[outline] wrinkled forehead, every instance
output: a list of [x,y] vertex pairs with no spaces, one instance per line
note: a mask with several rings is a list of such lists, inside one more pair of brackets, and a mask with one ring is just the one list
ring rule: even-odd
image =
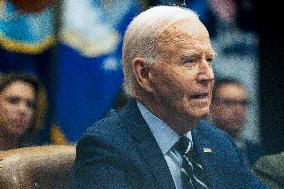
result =
[[33,96],[35,96],[35,90],[34,86],[30,83],[21,80],[17,80],[10,83],[4,88],[3,89],[0,94],[9,95],[22,95],[29,94]]
[[160,34],[157,40],[158,45],[162,50],[166,50],[168,48],[166,47],[177,49],[183,49],[183,48],[188,50],[189,47],[193,47],[193,43],[194,44],[194,48],[201,49],[207,53],[210,54],[214,54],[214,50],[212,49],[208,31],[207,30],[205,26],[203,25],[199,19],[182,19],[172,24],[165,29]]
[[165,32],[172,30],[182,24],[185,23],[188,25],[192,26],[197,25],[195,26],[202,25],[203,25],[200,21],[198,17],[192,16],[186,16],[188,17],[182,16],[184,17],[171,17],[162,19],[158,22],[156,23],[156,27],[158,27],[158,36],[162,35]]

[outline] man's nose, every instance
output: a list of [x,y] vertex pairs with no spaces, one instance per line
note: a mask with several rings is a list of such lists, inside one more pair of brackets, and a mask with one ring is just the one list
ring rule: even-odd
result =
[[29,110],[28,105],[27,107],[26,103],[22,102],[20,103],[19,103],[18,107],[18,111],[22,114],[27,114]]
[[214,79],[214,76],[213,69],[210,63],[209,63],[205,60],[201,62],[200,61],[199,67],[198,80],[201,81],[212,81],[213,83]]
[[234,107],[236,110],[237,111],[243,113],[246,111],[246,108],[243,104],[239,103],[237,104],[235,104]]

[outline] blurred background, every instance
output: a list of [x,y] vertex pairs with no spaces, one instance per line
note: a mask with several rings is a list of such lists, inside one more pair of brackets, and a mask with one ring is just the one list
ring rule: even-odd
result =
[[50,130],[55,125],[59,127],[68,143],[76,143],[82,133],[94,122],[106,116],[109,110],[119,104],[118,99],[123,100],[120,93],[123,81],[123,75],[121,67],[121,49],[123,36],[127,26],[133,17],[143,10],[155,5],[177,5],[191,8],[199,15],[201,20],[207,27],[212,40],[213,46],[217,54],[214,65],[216,79],[229,76],[237,79],[243,83],[248,90],[250,102],[252,102],[248,108],[248,117],[246,126],[242,133],[242,137],[261,144],[268,153],[276,153],[284,150],[284,92],[283,80],[284,74],[284,38],[281,19],[279,15],[281,11],[278,4],[251,0],[122,0],[64,0],[60,1],[52,0],[0,0],[0,73],[20,72],[34,74],[39,78],[46,88],[48,99],[47,113],[42,127],[40,139],[42,144],[50,142]]

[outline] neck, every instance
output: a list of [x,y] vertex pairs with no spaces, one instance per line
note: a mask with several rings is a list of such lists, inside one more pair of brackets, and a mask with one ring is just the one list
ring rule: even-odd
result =
[[11,149],[18,148],[19,144],[19,139],[14,137],[10,137],[12,136],[8,137],[6,136],[1,134],[0,137],[0,151],[3,150],[7,150]]
[[162,104],[153,102],[152,100],[147,100],[150,99],[154,99],[152,98],[138,98],[139,101],[151,111],[154,115],[158,117],[162,120],[169,125],[170,128],[174,130],[177,134],[182,135],[186,134],[189,131],[197,124],[197,120],[191,118],[189,115],[180,113],[176,111],[169,107],[166,107]]
[[[19,137],[11,135],[4,131],[0,129],[0,151],[3,150],[9,150],[14,148],[18,148],[19,147],[20,139]],[[1,128],[1,124],[0,126]]]

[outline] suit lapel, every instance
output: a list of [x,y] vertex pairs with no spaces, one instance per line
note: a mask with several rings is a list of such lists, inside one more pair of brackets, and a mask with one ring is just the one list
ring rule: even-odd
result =
[[123,121],[129,132],[133,138],[137,141],[137,145],[140,153],[144,159],[146,164],[148,165],[149,172],[152,172],[154,176],[159,184],[159,188],[176,188],[169,169],[161,151],[157,143],[148,126],[144,120],[136,104],[136,101],[131,101],[130,103],[123,113],[124,115]]
[[204,129],[202,125],[198,126],[192,130],[192,134],[193,140],[194,150],[200,159],[206,173],[207,181],[209,188],[223,188],[225,183],[220,182],[221,179],[222,181],[224,177],[223,173],[225,172],[222,170],[222,166],[219,166],[223,163],[218,161],[217,156],[218,150],[212,141],[207,138],[210,138],[206,136],[205,132],[206,128]]

